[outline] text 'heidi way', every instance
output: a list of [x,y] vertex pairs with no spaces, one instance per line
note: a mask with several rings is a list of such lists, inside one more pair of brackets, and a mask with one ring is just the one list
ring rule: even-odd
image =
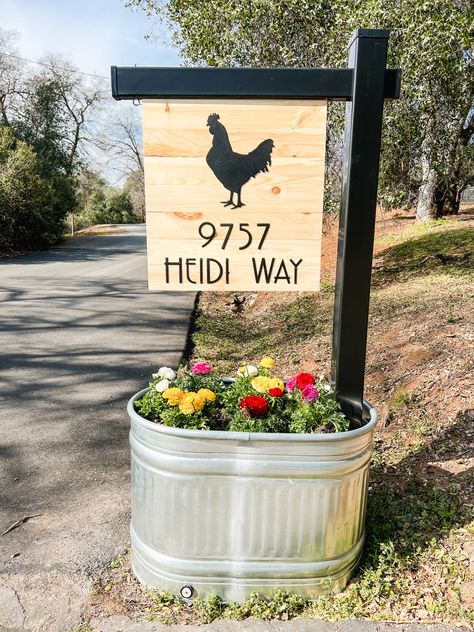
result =
[[[172,260],[166,256],[164,262],[166,283],[186,283],[204,285],[211,285],[219,283],[226,285],[231,284],[231,263],[229,257],[219,261],[213,258],[179,258]],[[277,284],[298,285],[298,270],[303,260],[268,258],[258,258],[252,257],[249,263],[252,267],[254,277],[256,284]]]

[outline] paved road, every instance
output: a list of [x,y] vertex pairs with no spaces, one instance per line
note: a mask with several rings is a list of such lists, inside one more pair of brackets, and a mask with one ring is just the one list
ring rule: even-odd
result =
[[151,373],[159,365],[177,366],[184,348],[194,295],[187,293],[149,293],[146,287],[145,228],[129,226],[124,234],[76,238],[48,252],[0,262],[0,532],[25,515],[41,514],[0,538],[0,631],[2,627],[1,609],[14,608],[15,590],[25,614],[24,626],[60,632],[71,629],[77,621],[80,604],[89,591],[91,575],[127,547],[129,514],[129,466],[127,398],[146,384]]

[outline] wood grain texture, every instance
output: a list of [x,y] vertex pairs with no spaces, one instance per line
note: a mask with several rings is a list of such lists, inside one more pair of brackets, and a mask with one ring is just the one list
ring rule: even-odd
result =
[[[229,125],[229,138],[234,152],[248,154],[263,140],[272,139],[275,145],[272,156],[277,157],[312,157],[324,154],[325,146],[325,135],[317,133],[308,134],[308,130],[300,129],[293,130],[270,128],[262,124],[258,130],[237,130]],[[205,157],[210,147],[210,136],[208,130],[204,129],[160,130],[145,130],[144,151],[144,156],[195,157]]]
[[258,132],[262,119],[269,129],[284,128],[296,129],[301,128],[316,129],[325,135],[326,117],[326,101],[285,101],[274,100],[270,101],[228,100],[202,101],[194,100],[169,101],[149,100],[143,100],[144,127],[151,130],[172,129],[180,130],[185,129],[198,129],[206,126],[207,118],[210,114],[218,110],[223,122],[228,119],[228,124],[240,130],[252,129]]
[[[279,291],[319,289],[326,122],[326,103],[319,101],[248,101],[222,100],[216,101],[154,100],[143,105],[149,282],[150,290],[254,290]],[[208,116],[214,112],[219,113],[221,124],[225,126],[234,152],[246,154],[268,137],[274,142],[269,170],[250,179],[242,188],[243,207],[235,209],[221,205],[231,195],[206,163],[206,156],[212,145],[213,138],[206,124]],[[209,235],[213,225],[216,230],[215,236],[206,247],[198,229],[205,221],[204,234]],[[226,271],[216,283],[211,282],[219,269],[219,262]],[[263,227],[256,224],[270,224],[270,229],[262,246]],[[259,283],[256,278],[263,259],[269,278],[262,267]],[[223,245],[230,228],[222,224],[233,224],[224,250]],[[251,232],[252,240],[248,248],[249,238],[245,228]],[[209,265],[211,279],[206,279]],[[166,268],[166,258],[171,264]]]
[[326,119],[326,108],[321,101],[295,106],[291,105],[279,106],[261,104],[257,106],[244,102],[236,101],[231,104],[223,105],[213,102],[206,104],[147,103],[143,105],[144,156],[197,157],[204,157],[209,150],[212,139],[207,126],[207,116],[219,109],[220,121],[226,128],[234,151],[245,154],[253,150],[262,139],[271,138],[274,142],[273,157],[308,157],[319,155],[324,159]]
[[[229,266],[229,283],[226,283],[225,272],[217,283],[200,282],[199,278],[200,266],[200,258],[196,257],[189,269],[189,276],[195,283],[189,282],[186,278],[186,272],[184,264],[182,269],[183,281],[179,282],[179,272],[177,266],[173,266],[170,270],[170,277],[167,283],[165,267],[162,262],[155,264],[149,264],[149,289],[157,291],[209,290],[216,291],[229,291],[236,288],[240,291],[318,291],[320,287],[320,266],[319,257],[314,257],[301,263],[298,267],[297,284],[294,283],[294,266],[289,259],[285,260],[290,279],[290,283],[283,278],[275,282],[275,277],[279,270],[281,260],[277,258],[274,263],[273,274],[269,283],[256,282],[251,258],[244,256],[228,258]],[[213,260],[210,267],[214,279],[217,275],[217,267]],[[216,258],[225,271],[225,258]],[[204,260],[203,269],[204,277],[206,273],[206,260]],[[296,255],[292,260],[297,264],[299,259]],[[178,262],[178,257],[170,258],[174,263]],[[256,257],[258,266],[261,258]]]
[[267,211],[290,213],[289,208],[293,211],[314,212],[322,210],[323,199],[324,163],[319,158],[295,159],[282,159],[274,158],[268,173],[260,173],[243,187],[242,198],[246,206],[234,211],[228,208],[224,208],[221,202],[229,198],[229,193],[217,179],[203,159],[189,158],[145,158],[146,200],[147,212],[200,212],[221,210],[223,217],[234,218],[240,214]]
[[239,230],[240,223],[249,223],[248,228],[254,236],[254,240],[258,243],[264,229],[256,224],[271,224],[264,243],[264,252],[268,252],[273,242],[288,242],[302,240],[320,242],[322,222],[322,214],[293,212],[289,223],[287,215],[270,212],[262,212],[255,216],[238,216],[224,217],[222,211],[198,213],[149,213],[147,219],[147,236],[149,240],[166,239],[176,243],[182,240],[197,240],[200,247],[204,241],[199,234],[199,226],[204,222],[212,223],[216,230],[216,236],[214,240],[220,248],[228,232],[228,227],[220,224],[231,223],[235,226],[230,234],[229,243],[239,242],[239,246],[246,235]]
[[162,261],[164,256],[173,257],[208,257],[232,257],[233,262],[236,258],[264,257],[268,260],[272,257],[283,258],[297,257],[309,260],[317,255],[320,250],[320,242],[313,240],[278,240],[266,241],[263,250],[258,250],[258,239],[253,240],[250,246],[241,252],[238,247],[247,244],[247,236],[243,234],[243,239],[229,240],[224,251],[222,247],[222,239],[216,239],[204,247],[194,239],[181,238],[179,242],[163,239],[147,238],[149,265],[157,264]]

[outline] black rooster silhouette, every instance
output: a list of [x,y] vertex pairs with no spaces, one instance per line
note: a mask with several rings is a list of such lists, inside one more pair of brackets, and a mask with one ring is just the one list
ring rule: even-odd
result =
[[[251,178],[255,178],[258,173],[268,172],[271,161],[271,154],[274,144],[272,139],[263,140],[254,150],[247,154],[240,154],[233,151],[229,139],[227,131],[223,124],[219,122],[220,114],[214,113],[208,117],[207,124],[210,134],[213,135],[212,146],[207,155],[206,161],[216,177],[230,193],[230,199],[221,203],[225,206],[232,206],[232,210],[246,205],[241,200],[241,189]],[[237,203],[233,203],[234,193],[237,194]]]

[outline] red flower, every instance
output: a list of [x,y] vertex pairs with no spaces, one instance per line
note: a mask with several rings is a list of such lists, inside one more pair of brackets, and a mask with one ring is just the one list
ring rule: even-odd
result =
[[279,388],[270,388],[268,392],[270,396],[275,397],[279,397],[283,396],[283,390]]
[[299,389],[302,390],[308,385],[313,385],[315,381],[313,376],[311,374],[307,373],[301,373],[297,375],[296,380],[296,384]]
[[246,397],[240,401],[240,407],[247,411],[251,417],[260,417],[264,416],[268,413],[270,408],[268,401],[264,397],[251,395]]

